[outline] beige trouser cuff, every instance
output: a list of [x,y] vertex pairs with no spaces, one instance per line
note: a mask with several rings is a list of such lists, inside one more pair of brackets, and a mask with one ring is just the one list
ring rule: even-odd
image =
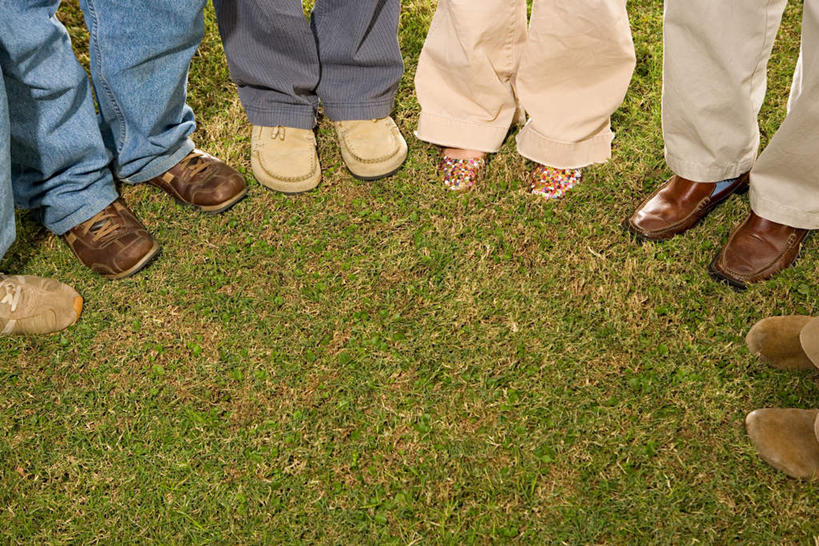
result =
[[415,136],[423,141],[441,146],[480,151],[487,153],[496,153],[500,148],[509,130],[508,125],[498,126],[455,119],[437,115],[427,112],[421,112]]
[[611,159],[611,144],[615,134],[608,128],[594,137],[578,142],[563,142],[551,139],[540,133],[529,123],[521,131],[517,137],[518,152],[524,157],[541,164],[561,169],[572,169],[581,168],[596,163],[603,163]]
[[753,174],[752,177],[752,183],[749,195],[752,210],[759,216],[773,222],[801,229],[805,229],[814,230],[819,229],[819,210],[811,210],[797,209],[764,196],[762,191],[753,185]]
[[738,177],[750,171],[754,165],[755,157],[747,157],[738,162],[730,163],[722,163],[718,165],[710,164],[705,164],[698,162],[686,161],[673,155],[666,150],[666,162],[670,170],[675,174],[683,178],[696,182],[717,182]]

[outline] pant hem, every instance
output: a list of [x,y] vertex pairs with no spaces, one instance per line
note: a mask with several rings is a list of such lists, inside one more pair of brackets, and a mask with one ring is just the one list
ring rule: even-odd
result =
[[115,201],[119,196],[112,182],[110,185],[91,201],[84,204],[80,209],[56,223],[52,224],[44,223],[45,227],[57,235],[61,236],[75,227],[92,218]]
[[749,196],[751,208],[757,215],[770,221],[800,229],[805,229],[814,230],[819,229],[819,211],[808,211],[792,207],[767,198],[760,195],[760,191],[753,186],[753,175]]
[[0,235],[0,260],[2,260],[14,242],[16,238],[16,227],[14,223],[14,218],[12,217],[9,229],[3,229],[3,231]]
[[543,165],[561,169],[579,169],[597,163],[606,163],[611,157],[611,144],[615,134],[609,128],[587,140],[576,142],[562,142],[551,139],[540,133],[529,124],[516,137],[519,154],[526,158]]
[[153,160],[140,171],[132,176],[118,178],[124,183],[133,185],[145,182],[163,174],[175,166],[190,153],[195,149],[195,145],[190,139],[186,139],[184,143],[174,152],[170,154],[158,157]]
[[347,121],[377,119],[384,118],[390,116],[394,107],[394,98],[377,102],[353,104],[333,103],[322,101],[322,105],[325,113],[332,121]]
[[510,129],[508,126],[499,127],[483,123],[471,122],[422,112],[419,118],[417,129],[414,134],[419,140],[440,146],[478,151],[486,153],[495,153],[499,151]]
[[755,163],[755,157],[746,158],[736,163],[725,165],[716,165],[682,160],[673,156],[666,151],[666,162],[670,170],[680,177],[696,182],[714,182],[736,178],[750,171]]
[[309,130],[315,127],[317,122],[315,110],[312,108],[306,109],[297,107],[291,108],[259,109],[244,107],[249,121],[252,125],[264,127],[274,127],[278,126]]

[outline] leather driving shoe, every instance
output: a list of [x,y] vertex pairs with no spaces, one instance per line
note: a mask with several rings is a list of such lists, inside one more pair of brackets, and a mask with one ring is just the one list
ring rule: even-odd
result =
[[749,284],[769,279],[794,263],[799,253],[802,242],[808,234],[808,230],[796,228],[766,220],[752,212],[746,220],[731,235],[727,244],[711,263],[710,271],[717,280],[724,281],[736,288],[743,289]]
[[86,266],[103,276],[112,280],[126,278],[136,273],[149,264],[159,251],[159,246],[146,229],[128,208],[122,199],[118,199],[89,220],[73,228],[63,236],[65,241],[80,261]]
[[750,176],[746,173],[730,184],[693,182],[675,175],[647,198],[643,202],[625,223],[626,228],[640,240],[653,241],[667,240],[692,228],[732,194],[747,190]]
[[12,276],[0,275],[0,328],[0,336],[54,333],[68,327],[76,322],[81,315],[83,300],[74,289],[55,280],[30,276]]
[[374,181],[390,176],[399,170],[407,158],[408,154],[408,146],[399,129],[391,117],[372,120],[359,120],[334,122],[341,150],[343,160],[354,177],[366,181]]
[[296,194],[309,191],[317,187],[321,180],[321,169],[317,149],[317,144],[314,132],[310,130],[287,127],[272,127],[254,126],[252,130],[251,144],[252,148],[251,159],[252,170],[257,181],[267,188],[287,194]]
[[780,316],[765,318],[754,325],[746,336],[746,343],[749,350],[763,361],[775,368],[783,370],[805,370],[816,371],[819,366],[819,319],[806,316],[792,315],[794,316]]
[[178,164],[163,174],[148,181],[147,183],[160,188],[182,203],[193,206],[207,213],[214,214],[226,211],[247,195],[246,183],[241,174],[218,159],[197,149],[190,153]]
[[746,430],[759,455],[768,463],[775,468],[794,478],[805,479],[819,479],[819,439],[816,435],[819,431],[819,410],[769,408],[755,410],[746,416]]

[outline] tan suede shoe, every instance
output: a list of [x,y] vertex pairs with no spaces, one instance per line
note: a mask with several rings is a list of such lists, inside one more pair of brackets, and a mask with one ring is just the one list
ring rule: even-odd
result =
[[312,130],[283,127],[268,127],[254,126],[252,130],[252,145],[251,164],[254,175],[261,184],[273,190],[288,194],[295,194],[309,191],[317,187],[321,180],[321,172],[315,136]]
[[800,333],[800,339],[803,350],[807,356],[818,369],[819,367],[819,316],[807,323]]
[[81,314],[83,301],[77,292],[72,288],[55,280],[29,276],[12,276],[0,275],[0,335],[5,336],[24,334],[45,334],[57,332],[70,326],[76,322]]
[[816,321],[819,327],[819,320],[806,316],[782,316],[763,319],[753,326],[746,337],[746,343],[749,350],[763,361],[777,369],[786,370],[815,370],[819,364],[819,352],[814,352],[814,361],[808,356],[800,338],[801,333],[809,323]]
[[819,410],[784,409],[772,408],[755,410],[746,417],[746,430],[759,455],[773,467],[794,478],[805,479],[819,479],[819,421]]
[[399,170],[408,156],[408,146],[394,120],[390,117],[374,120],[334,122],[343,158],[350,172],[359,180],[372,181],[390,176]]

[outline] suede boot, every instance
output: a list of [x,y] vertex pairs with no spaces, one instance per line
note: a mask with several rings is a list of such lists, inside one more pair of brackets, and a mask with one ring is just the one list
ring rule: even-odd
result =
[[768,463],[775,468],[794,478],[815,480],[819,478],[819,410],[809,410],[770,408],[754,410],[745,418],[746,430],[759,455]]
[[815,370],[819,365],[819,320],[804,316],[767,317],[754,325],[746,336],[746,344],[751,352],[759,356],[761,360],[778,369],[787,370]]

